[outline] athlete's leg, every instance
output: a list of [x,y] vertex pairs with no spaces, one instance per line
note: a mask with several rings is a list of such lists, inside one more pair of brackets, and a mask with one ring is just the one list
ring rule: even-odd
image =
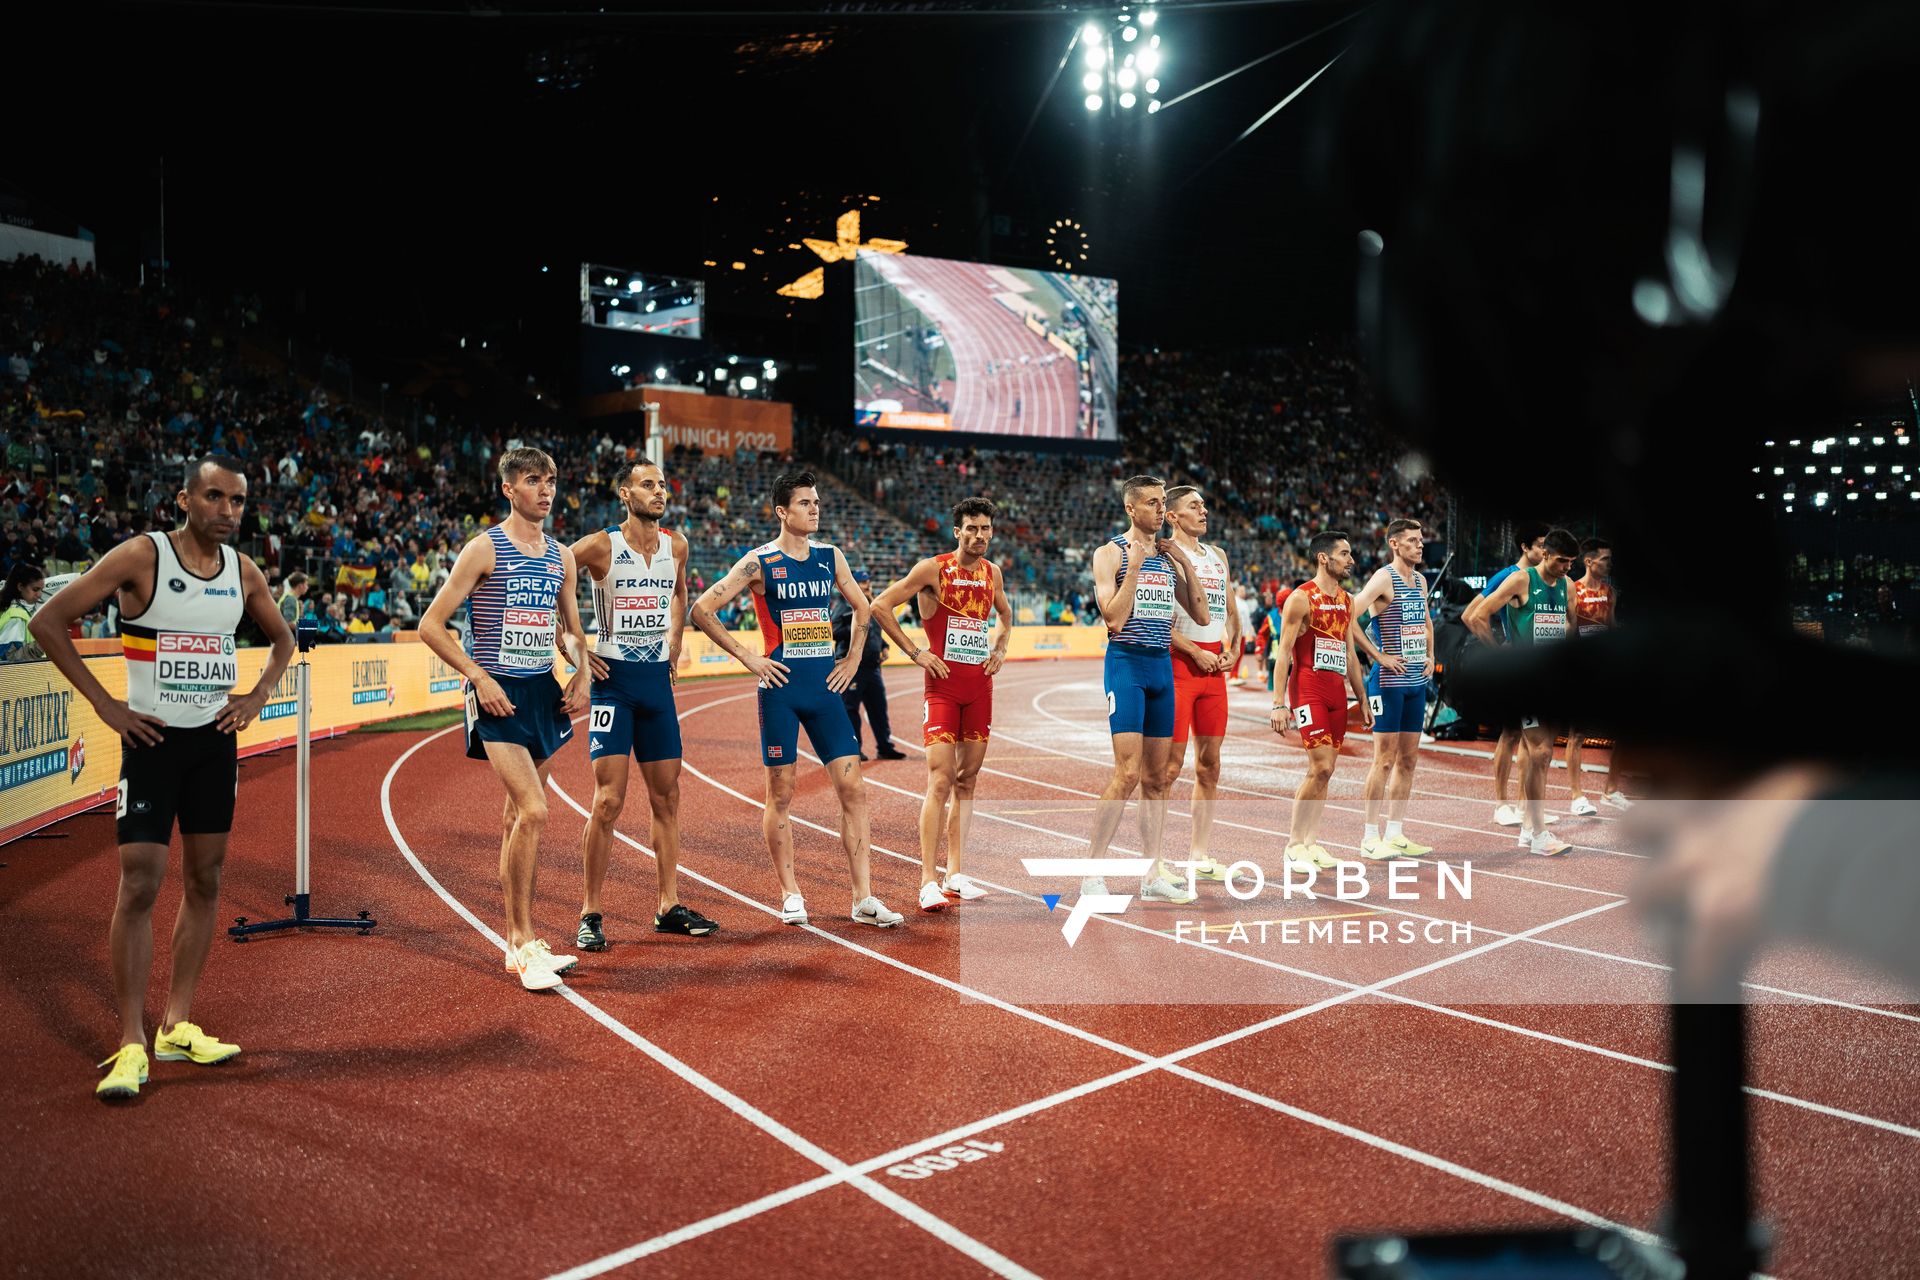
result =
[[1367,838],[1379,835],[1380,813],[1399,757],[1395,740],[1402,735],[1381,732],[1375,727],[1372,755],[1364,785],[1364,830]]
[[655,851],[658,889],[658,913],[664,914],[677,903],[677,870],[680,851],[680,836],[678,822],[681,764],[678,758],[643,762],[639,766],[647,790],[651,813],[650,840]]
[[[922,858],[922,886],[938,880],[938,851],[942,832],[949,829],[948,807],[954,793],[959,765],[959,751],[956,743],[939,742],[926,746],[927,788],[920,816],[920,843]],[[957,864],[957,850],[949,850],[949,864]]]
[[1174,876],[1162,860],[1162,851],[1168,794],[1170,790],[1167,761],[1170,754],[1171,739],[1164,737],[1143,737],[1141,744],[1142,755],[1139,774],[1142,797],[1139,814],[1143,856],[1154,860],[1146,878],[1174,880]]
[[516,950],[535,938],[531,917],[539,843],[548,815],[544,789],[547,761],[536,767],[526,746],[489,740],[483,744],[489,761],[506,790],[500,872],[510,948]]
[[153,944],[151,917],[158,889],[164,878],[168,855],[167,844],[140,843],[119,845],[121,868],[118,892],[109,932],[115,1000],[121,1019],[121,1044],[145,1044],[144,1005],[151,968]]
[[1547,772],[1552,761],[1553,735],[1551,729],[1538,724],[1521,730],[1522,748],[1522,795],[1525,808],[1525,832],[1539,833],[1545,829],[1545,792]]
[[1171,793],[1184,769],[1187,755],[1189,738],[1177,736],[1172,740],[1167,756],[1167,763],[1165,773],[1166,792]]
[[800,893],[794,874],[794,851],[790,813],[795,784],[795,765],[789,764],[766,769],[766,798],[763,813],[763,835],[782,894],[792,895]]
[[1497,805],[1503,806],[1509,804],[1511,767],[1516,748],[1519,744],[1515,730],[1503,729],[1495,746],[1493,761],[1493,778]]
[[1413,785],[1414,773],[1418,758],[1421,733],[1417,730],[1388,735],[1392,766],[1391,776],[1388,787],[1388,838],[1400,834],[1404,822]]
[[1576,735],[1569,735],[1566,757],[1566,764],[1569,776],[1569,790],[1571,799],[1577,801],[1584,797],[1582,758],[1584,742],[1583,737]]
[[619,755],[604,755],[594,760],[595,793],[588,821],[583,832],[584,885],[581,914],[601,912],[600,898],[614,826],[623,810],[629,779],[628,755],[624,752]]
[[961,873],[963,866],[963,855],[973,811],[978,776],[986,755],[988,742],[984,740],[968,740],[959,744],[959,760],[953,783],[953,800],[948,822],[947,872],[950,876]]
[[172,938],[172,968],[168,1001],[161,1024],[163,1030],[189,1019],[193,995],[205,964],[215,928],[220,881],[229,838],[228,833],[183,834],[183,895]]
[[1320,820],[1325,804],[1328,787],[1338,756],[1338,747],[1331,743],[1307,748],[1308,763],[1305,776],[1297,790],[1288,843],[1310,846],[1316,842]]
[[1125,804],[1141,781],[1143,738],[1139,733],[1121,733],[1112,735],[1115,768],[1097,803],[1095,821],[1088,848],[1088,856],[1098,858],[1106,855],[1123,816]]
[[856,904],[871,895],[870,872],[870,838],[869,813],[863,776],[858,766],[858,756],[848,755],[827,762],[827,771],[834,784],[840,805],[842,842],[848,861],[853,898]]

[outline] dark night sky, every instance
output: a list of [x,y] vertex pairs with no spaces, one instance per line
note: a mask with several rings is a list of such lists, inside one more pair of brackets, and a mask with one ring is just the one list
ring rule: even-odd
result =
[[[1088,226],[1092,272],[1120,277],[1124,340],[1130,345],[1276,341],[1345,327],[1353,238],[1314,207],[1305,152],[1319,83],[1247,141],[1226,150],[1236,135],[1347,44],[1362,17],[1159,115],[1088,116],[1077,52],[1017,155],[1014,148],[1078,21],[998,15],[695,20],[627,14],[581,20],[355,14],[162,4],[72,7],[46,23],[35,53],[10,59],[7,94],[21,100],[1,177],[95,230],[108,265],[132,264],[131,250],[158,221],[160,155],[166,155],[168,257],[205,285],[250,284],[284,304],[301,288],[317,322],[492,333],[572,324],[571,278],[579,260],[714,277],[715,330],[777,326],[787,306],[772,289],[815,263],[784,247],[801,234],[826,235],[843,196],[872,193],[867,233],[907,240],[915,251],[1036,265],[1044,224],[1066,215]],[[1161,6],[1165,98],[1354,12],[1350,4],[1299,3],[1200,13]],[[529,60],[543,52],[591,59],[588,82],[565,92],[535,84]]]

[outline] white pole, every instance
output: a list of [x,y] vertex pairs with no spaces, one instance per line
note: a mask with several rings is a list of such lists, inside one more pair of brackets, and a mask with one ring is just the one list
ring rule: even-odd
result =
[[643,407],[646,414],[647,428],[645,455],[649,462],[664,469],[665,445],[665,436],[659,425],[659,416],[662,405],[657,402],[646,402]]
[[296,893],[303,896],[309,894],[310,734],[310,665],[303,653],[297,667],[298,719],[297,728]]

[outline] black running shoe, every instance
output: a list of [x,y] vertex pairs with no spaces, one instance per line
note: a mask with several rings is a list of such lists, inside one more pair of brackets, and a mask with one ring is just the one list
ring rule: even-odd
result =
[[715,932],[720,927],[717,923],[698,914],[683,904],[676,904],[664,913],[656,915],[654,925],[655,932],[681,934],[698,937]]
[[576,945],[580,950],[592,952],[604,951],[607,947],[607,942],[601,927],[602,914],[598,912],[588,912],[581,917],[576,939]]

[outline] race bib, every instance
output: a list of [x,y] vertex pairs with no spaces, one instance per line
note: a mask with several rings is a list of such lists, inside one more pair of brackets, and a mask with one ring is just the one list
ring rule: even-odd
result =
[[1223,623],[1227,615],[1228,606],[1225,580],[1217,578],[1201,578],[1200,582],[1204,590],[1212,622]]
[[1400,633],[1400,656],[1410,665],[1426,663],[1429,651],[1429,633],[1427,627],[1423,624],[1416,627],[1403,627]]
[[1174,579],[1172,574],[1164,571],[1143,569],[1138,576],[1133,613],[1135,619],[1152,622],[1172,622],[1175,605]]
[[1540,610],[1534,614],[1532,625],[1532,639],[1536,642],[1556,641],[1564,639],[1567,634],[1567,614],[1563,611]]
[[1576,633],[1576,637],[1584,638],[1606,632],[1608,628],[1605,624],[1591,623],[1582,623]]
[[553,663],[556,637],[555,610],[518,607],[503,609],[500,644],[500,665],[505,668],[530,671],[550,669]]
[[1347,672],[1347,647],[1345,641],[1325,637],[1315,636],[1314,643],[1312,670],[1317,671],[1325,671],[1344,676]]
[[783,654],[785,660],[831,658],[833,653],[833,641],[828,609],[822,608],[789,608],[782,612],[781,619]]
[[670,606],[673,598],[670,592],[642,590],[614,594],[613,599],[613,637],[617,643],[654,639],[668,631]]
[[235,640],[232,635],[221,635],[162,631],[155,636],[155,666],[158,701],[161,707],[200,708],[222,705],[239,679]]
[[947,619],[943,657],[945,661],[979,665],[986,663],[990,650],[988,620],[949,615]]

